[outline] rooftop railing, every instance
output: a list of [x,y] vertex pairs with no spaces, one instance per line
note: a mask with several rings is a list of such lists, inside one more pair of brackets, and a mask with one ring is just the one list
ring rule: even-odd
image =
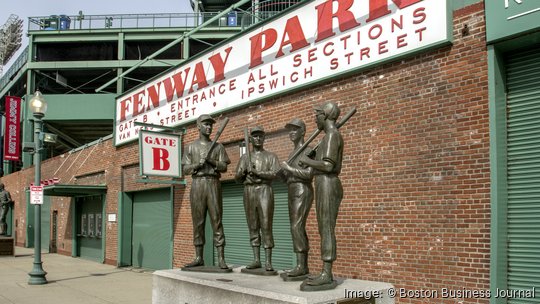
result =
[[[122,14],[100,15],[83,15],[81,14],[72,16],[64,15],[55,15],[47,16],[29,17],[28,27],[28,31],[41,31],[50,30],[54,31],[75,30],[123,29],[160,28],[170,28],[179,27],[192,28],[197,26],[217,15],[219,13],[173,13],[169,14]],[[242,18],[242,12],[234,12],[220,18],[210,27],[223,27],[240,26],[239,22]]]

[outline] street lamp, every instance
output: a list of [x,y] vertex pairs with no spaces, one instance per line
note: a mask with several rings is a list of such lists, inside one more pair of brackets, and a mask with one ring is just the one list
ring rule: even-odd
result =
[[[38,89],[30,101],[29,109],[33,112],[34,122],[34,146],[35,144],[34,153],[35,176],[34,185],[39,186],[41,183],[41,157],[40,153],[42,149],[43,145],[42,119],[45,115],[47,108],[47,104],[43,96]],[[41,204],[34,204],[35,211],[34,224],[35,228],[34,237],[34,256],[33,269],[29,274],[30,278],[28,282],[29,285],[38,285],[47,284],[47,281],[45,277],[47,273],[42,269],[41,252]]]

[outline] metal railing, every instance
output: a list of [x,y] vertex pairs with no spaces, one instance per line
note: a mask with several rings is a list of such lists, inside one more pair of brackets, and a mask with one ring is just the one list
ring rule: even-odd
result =
[[[219,13],[172,13],[170,14],[122,14],[100,15],[76,15],[72,16],[64,15],[29,17],[28,28],[28,32],[39,31],[61,31],[72,30],[125,29],[158,28],[172,28],[177,27],[192,28],[197,26],[208,20]],[[209,26],[212,27],[229,27],[240,26],[239,22],[242,17],[242,12],[237,12],[221,18]]]
[[246,13],[242,15],[241,24],[243,29],[247,28],[261,21],[272,17],[278,14],[292,6],[302,1],[300,0],[266,0],[264,1],[256,2],[253,6],[246,10]]

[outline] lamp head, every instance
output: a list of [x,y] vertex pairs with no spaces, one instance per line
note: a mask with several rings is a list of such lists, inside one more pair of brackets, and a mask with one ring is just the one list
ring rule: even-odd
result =
[[42,94],[38,89],[30,101],[30,108],[31,110],[34,114],[43,115],[46,113],[47,107],[47,103],[44,98]]

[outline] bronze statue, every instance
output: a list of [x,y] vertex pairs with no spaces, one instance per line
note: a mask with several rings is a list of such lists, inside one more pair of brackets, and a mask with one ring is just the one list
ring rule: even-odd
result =
[[303,155],[300,160],[300,165],[305,165],[313,169],[315,177],[315,191],[318,228],[321,239],[321,257],[323,261],[323,268],[318,276],[309,278],[304,281],[301,286],[301,290],[310,291],[332,289],[336,287],[337,283],[333,279],[332,268],[332,264],[336,259],[336,245],[335,228],[339,207],[343,197],[343,190],[339,175],[341,171],[343,150],[344,142],[336,124],[336,121],[340,114],[340,109],[335,103],[329,102],[321,106],[315,108],[317,128],[324,131],[325,134],[318,147],[314,160]]
[[198,266],[204,266],[203,249],[205,242],[205,226],[206,214],[209,213],[213,231],[213,242],[218,254],[218,265],[220,269],[229,271],[224,255],[225,237],[222,223],[223,205],[220,179],[221,173],[226,172],[230,160],[223,145],[217,142],[218,139],[225,126],[228,119],[226,119],[213,142],[209,139],[212,132],[215,121],[210,115],[205,115],[198,116],[197,123],[197,127],[199,131],[199,138],[189,145],[186,149],[182,160],[183,170],[184,174],[192,176],[192,184],[190,193],[190,197],[193,226],[193,241],[195,248],[195,258],[192,262],[185,265],[183,270],[193,270]]
[[[249,140],[253,146],[253,151],[249,151],[249,145],[247,145],[247,152],[240,159],[236,169],[235,177],[238,182],[242,182],[245,186],[243,199],[246,216],[254,259],[243,271],[257,274],[270,275],[277,274],[272,265],[272,250],[274,243],[272,228],[274,208],[274,196],[271,184],[280,168],[278,158],[274,153],[264,150],[265,133],[263,127],[257,126],[251,129]],[[266,260],[264,271],[257,271],[261,266],[260,255],[261,237],[262,232],[262,243],[265,249]]]
[[305,124],[301,119],[295,118],[286,124],[286,128],[289,132],[289,138],[294,143],[294,148],[289,158],[289,161],[281,164],[284,179],[288,187],[288,201],[290,225],[294,252],[296,253],[297,265],[290,271],[282,273],[281,276],[285,281],[296,281],[305,279],[309,273],[308,264],[309,243],[305,227],[307,218],[313,203],[314,194],[312,185],[313,173],[312,167],[299,166],[299,155],[294,156],[295,152],[303,146],[305,133],[306,129]]
[[5,185],[2,183],[0,183],[0,235],[6,235],[7,233],[7,223],[6,221],[7,213],[12,202],[12,199],[10,193],[6,190],[5,189]]

